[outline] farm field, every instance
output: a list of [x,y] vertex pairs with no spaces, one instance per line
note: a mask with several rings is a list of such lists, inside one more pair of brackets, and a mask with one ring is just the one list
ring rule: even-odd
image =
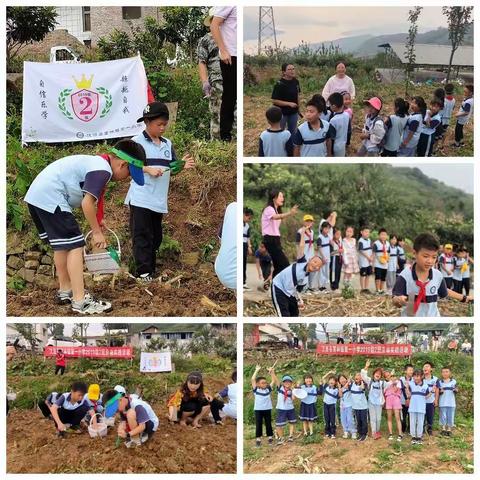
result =
[[[271,95],[274,84],[280,77],[280,66],[270,64],[260,67],[253,65],[248,66],[249,72],[255,77],[257,84],[250,86],[245,86],[244,95],[244,156],[258,156],[258,139],[262,131],[268,127],[265,117],[265,112],[272,104]],[[352,74],[356,89],[356,99],[353,103],[352,141],[347,156],[354,156],[360,146],[359,131],[363,128],[364,115],[362,101],[373,96],[378,96],[382,99],[384,107],[381,113],[387,115],[393,113],[393,106],[395,98],[405,96],[405,84],[383,84],[375,82],[373,78],[373,72],[366,72],[359,67],[359,78]],[[314,95],[322,92],[323,86],[332,73],[328,66],[322,67],[297,66],[297,75],[301,88],[301,112],[308,100]],[[473,120],[465,128],[465,146],[461,148],[454,148],[449,145],[453,142],[453,127],[449,128],[443,151],[434,155],[440,157],[460,157],[473,155]],[[428,101],[436,88],[442,85],[434,85],[419,84],[410,86],[409,97],[420,95]],[[455,94],[457,107],[461,102],[463,97],[463,90],[461,86],[457,86]]]
[[[165,374],[139,374],[137,362],[110,360],[97,361],[82,359],[67,362],[67,373],[60,377],[54,377],[51,362],[33,361],[26,359],[9,364],[8,377],[8,388],[17,392],[17,399],[12,404],[7,420],[7,473],[234,473],[236,469],[236,423],[230,418],[224,419],[224,425],[214,425],[208,417],[203,421],[201,430],[168,423],[166,401],[182,383],[189,372],[201,369],[204,375],[206,388],[213,393],[218,392],[231,382],[230,375],[234,367],[231,361],[214,355],[195,355],[188,360],[174,354],[176,372]],[[62,439],[56,436],[53,422],[44,418],[35,405],[51,391],[68,391],[70,383],[79,379],[87,383],[99,383],[102,392],[116,384],[123,384],[130,392],[140,385],[143,389],[143,397],[152,407],[160,422],[159,429],[147,443],[140,448],[128,449],[122,444],[116,445],[116,426],[109,429],[106,437],[92,439],[86,431],[81,434],[71,434]]]
[[[209,144],[198,142],[196,152],[198,167],[195,171],[188,171],[173,180],[170,188],[169,211],[164,220],[164,239],[157,262],[162,282],[155,282],[146,286],[138,284],[127,272],[132,263],[129,224],[129,209],[123,203],[129,184],[118,183],[109,190],[105,205],[105,221],[108,227],[116,232],[121,242],[123,270],[113,282],[111,276],[102,276],[97,283],[87,272],[84,276],[89,293],[112,300],[113,310],[108,316],[231,316],[236,314],[236,299],[233,292],[224,288],[215,274],[214,262],[219,246],[217,235],[222,224],[225,207],[235,198],[236,184],[236,156],[234,146],[214,142]],[[56,285],[51,267],[49,275],[38,275],[33,282],[25,282],[12,269],[7,279],[7,314],[11,316],[72,316],[69,307],[55,305],[53,301]],[[15,229],[12,221],[8,230],[7,245],[7,261],[12,255],[22,260],[32,252],[48,253],[48,249],[41,245],[28,215],[20,204],[21,230]],[[8,154],[9,160],[8,178],[13,179],[17,172],[14,162],[19,158],[33,162],[43,154],[43,159],[60,157],[62,153],[53,147],[30,147],[25,151],[16,150],[16,144],[12,144]],[[77,146],[69,148],[69,153],[85,151],[85,147]],[[94,146],[86,151],[102,151],[102,146]],[[38,283],[37,278],[45,279]]]
[[[332,370],[338,373],[350,374],[363,368],[365,357],[347,357],[324,356],[316,357],[314,353],[287,350],[270,352],[251,350],[244,353],[244,473],[275,473],[279,474],[326,473],[404,473],[421,473],[427,470],[436,473],[473,473],[473,358],[462,354],[442,352],[412,354],[411,363],[417,366],[428,359],[436,365],[450,364],[459,385],[454,433],[452,437],[441,437],[438,430],[438,415],[435,416],[433,437],[425,435],[423,445],[410,445],[410,435],[406,435],[401,443],[388,441],[385,412],[382,420],[381,439],[373,440],[370,436],[362,443],[349,439],[343,439],[340,423],[337,418],[337,438],[332,440],[323,436],[323,418],[320,399],[317,406],[320,419],[314,424],[314,437],[303,438],[301,422],[297,422],[295,440],[279,446],[268,446],[265,438],[260,448],[255,448],[255,433],[253,413],[253,397],[251,393],[250,378],[257,363],[263,367],[263,372],[276,361],[275,370],[279,376],[286,374],[292,375],[295,381],[300,381],[304,373],[312,373],[316,382],[325,373]],[[387,358],[372,358],[372,365],[393,368],[400,373],[407,359]],[[273,394],[274,406],[277,394]],[[271,415],[275,419],[275,409]],[[299,404],[295,404],[298,413]]]

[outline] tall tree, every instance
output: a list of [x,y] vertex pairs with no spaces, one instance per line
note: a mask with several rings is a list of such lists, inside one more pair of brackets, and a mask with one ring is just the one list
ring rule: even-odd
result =
[[449,39],[451,43],[451,51],[447,73],[446,82],[450,81],[450,77],[454,55],[458,47],[462,45],[465,36],[472,24],[471,19],[473,12],[473,7],[466,7],[454,6],[452,7],[443,7],[442,9],[443,13],[447,18],[449,34]]
[[408,96],[409,87],[416,59],[415,48],[415,44],[416,38],[418,31],[418,19],[420,15],[422,8],[417,6],[409,10],[408,19],[410,26],[408,31],[408,35],[406,40],[404,57],[408,62],[405,67],[405,96]]
[[55,7],[33,7],[7,6],[6,38],[7,65],[27,44],[42,41],[47,34],[55,28],[57,15]]
[[64,335],[64,324],[62,323],[47,323],[46,325],[49,336],[60,337]]
[[75,338],[79,339],[84,343],[86,343],[86,336],[89,325],[89,323],[75,323],[73,328],[72,337]]

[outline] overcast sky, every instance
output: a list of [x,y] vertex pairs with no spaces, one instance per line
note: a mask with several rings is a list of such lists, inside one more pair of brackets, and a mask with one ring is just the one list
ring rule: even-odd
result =
[[415,167],[419,168],[425,175],[443,182],[447,185],[460,189],[468,193],[473,194],[474,192],[474,183],[473,166],[469,164],[456,164],[438,164],[420,165],[412,164],[392,165],[395,167],[405,166],[414,168]]
[[[407,32],[409,27],[408,18],[408,11],[410,7],[286,7],[274,7],[274,13],[277,35],[277,40],[283,47],[294,47],[300,44],[302,40],[308,43],[328,42],[339,38],[366,34],[379,35],[383,34]],[[244,12],[244,48],[246,53],[252,53],[256,51],[258,31],[258,7],[245,7]],[[441,27],[446,27],[446,20],[442,13],[441,7],[424,7],[418,21],[419,29],[421,33]]]

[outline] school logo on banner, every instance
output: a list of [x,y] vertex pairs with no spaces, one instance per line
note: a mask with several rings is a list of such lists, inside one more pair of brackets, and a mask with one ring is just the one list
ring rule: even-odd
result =
[[73,76],[73,80],[79,90],[74,92],[72,88],[67,88],[62,90],[59,95],[58,102],[58,107],[64,116],[71,120],[75,119],[69,109],[69,103],[73,112],[77,118],[84,122],[89,122],[95,118],[98,112],[101,100],[103,100],[103,107],[100,114],[100,118],[106,117],[110,111],[113,105],[112,96],[106,87],[97,87],[95,92],[90,89],[95,75],[91,75],[88,80],[83,73],[79,81]]
[[148,84],[144,67],[141,57],[137,57],[101,62],[71,64],[24,62],[24,71],[22,123],[22,143],[42,142],[51,143],[75,141],[95,141],[116,138],[132,137],[143,130],[145,124],[137,122],[148,100]]

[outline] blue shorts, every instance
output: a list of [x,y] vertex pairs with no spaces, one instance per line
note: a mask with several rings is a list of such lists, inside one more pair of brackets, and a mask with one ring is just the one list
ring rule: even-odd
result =
[[71,212],[62,211],[58,206],[54,214],[27,203],[30,214],[38,231],[40,237],[44,242],[49,243],[53,250],[65,251],[83,247],[85,243],[84,237],[78,224],[74,216]]
[[292,423],[292,424],[297,422],[295,410],[296,409],[284,410],[277,409],[276,424],[276,426],[284,426],[288,423]]

